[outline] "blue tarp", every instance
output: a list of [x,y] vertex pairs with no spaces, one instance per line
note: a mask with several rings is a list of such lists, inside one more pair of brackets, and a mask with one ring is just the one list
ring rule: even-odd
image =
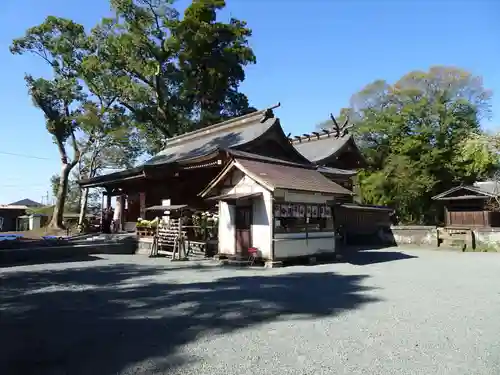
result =
[[23,235],[19,234],[0,234],[0,241],[5,240],[14,240],[19,239],[23,237]]

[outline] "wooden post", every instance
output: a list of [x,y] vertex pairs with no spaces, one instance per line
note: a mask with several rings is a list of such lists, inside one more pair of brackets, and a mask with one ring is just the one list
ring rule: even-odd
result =
[[146,193],[144,192],[140,192],[139,195],[139,201],[140,213],[140,217],[143,219],[145,219],[146,209]]
[[107,197],[106,202],[106,208],[111,208],[112,193],[111,189],[107,189],[106,192]]
[[100,230],[101,234],[103,232],[103,228],[104,212],[104,197],[106,193],[106,191],[102,191],[101,204],[101,209],[100,226]]
[[115,223],[115,228],[117,232],[121,231],[123,228],[123,224],[122,226],[123,221],[124,211],[124,195],[120,195],[116,197],[116,205],[113,219]]

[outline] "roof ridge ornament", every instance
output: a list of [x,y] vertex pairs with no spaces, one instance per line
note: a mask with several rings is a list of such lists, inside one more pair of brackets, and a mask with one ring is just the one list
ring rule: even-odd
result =
[[332,128],[335,132],[335,136],[338,138],[343,137],[349,133],[349,129],[353,127],[353,124],[348,124],[349,120],[349,115],[346,115],[346,119],[342,125],[339,125],[336,120],[332,113],[331,112],[330,117],[334,125]]
[[298,143],[302,143],[303,140],[311,141],[317,139],[317,140],[328,137],[341,138],[349,134],[349,129],[355,125],[349,123],[349,116],[347,115],[345,120],[343,124],[339,125],[334,116],[330,113],[330,117],[334,125],[329,129],[321,128],[321,133],[318,131],[313,131],[310,133],[305,133],[300,136],[295,136],[292,138],[290,133],[287,137],[290,143],[294,144]]

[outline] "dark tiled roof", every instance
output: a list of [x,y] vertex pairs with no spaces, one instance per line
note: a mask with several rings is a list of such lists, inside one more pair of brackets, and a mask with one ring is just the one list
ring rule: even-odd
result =
[[311,136],[310,140],[304,139],[300,141],[294,140],[292,144],[300,153],[312,162],[317,162],[335,155],[337,153],[350,141],[354,141],[351,134],[338,138],[331,134],[326,134],[319,137]]
[[90,179],[86,179],[78,181],[81,186],[98,185],[136,176],[140,176],[146,167],[175,162],[186,161],[190,159],[207,155],[218,150],[225,149],[242,145],[252,141],[262,135],[276,123],[280,121],[274,117],[272,109],[277,106],[259,111],[188,133],[169,139],[166,148],[149,160],[144,164],[137,167],[100,176]]
[[321,166],[316,169],[321,173],[324,174],[334,175],[353,176],[357,174],[358,173],[354,170],[325,167]]
[[220,149],[227,149],[243,145],[252,141],[262,135],[278,121],[274,116],[271,109],[265,109],[218,124],[214,125],[167,140],[167,145],[165,149],[146,162],[145,166],[188,160],[210,154]]
[[272,163],[292,166],[308,168],[312,169],[316,169],[316,166],[311,163],[304,164],[275,158],[267,156],[260,155],[244,151],[239,150],[229,149],[227,152],[234,157],[247,159]]
[[78,181],[78,184],[83,187],[90,185],[122,180],[122,179],[127,178],[138,176],[142,175],[144,170],[143,166],[139,166],[133,168],[115,172],[100,176],[88,179],[83,179]]
[[236,162],[252,175],[273,188],[277,188],[306,191],[346,195],[353,195],[351,191],[330,180],[315,169],[295,167],[263,162],[259,162],[254,160],[236,159]]
[[34,201],[30,199],[26,198],[9,204],[12,205],[22,205],[30,207],[42,207],[42,204]]
[[[483,182],[476,182],[473,186],[467,185],[462,185],[454,187],[431,198],[434,200],[441,200],[472,199],[480,197],[486,199],[499,196],[500,194],[500,184],[494,181],[487,181]],[[476,194],[465,194],[453,196],[448,196],[451,194],[461,190],[463,190],[469,193],[471,192]]]

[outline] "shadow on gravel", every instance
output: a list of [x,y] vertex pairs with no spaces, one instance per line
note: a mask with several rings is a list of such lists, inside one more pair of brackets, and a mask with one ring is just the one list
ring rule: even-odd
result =
[[[32,272],[10,270],[1,274],[2,291],[0,297],[0,331],[3,344],[0,353],[0,374],[11,375],[51,374],[92,375],[109,375],[122,373],[147,374],[165,371],[197,360],[179,354],[177,348],[201,337],[232,332],[239,329],[277,320],[307,319],[335,315],[378,299],[362,293],[373,288],[360,285],[366,276],[343,276],[332,273],[292,273],[280,275],[241,275],[216,279],[216,272],[213,280],[186,284],[160,282],[154,277],[171,271],[159,266],[142,266],[130,264],[117,265]],[[194,270],[175,274],[179,281],[193,276]]]
[[345,255],[345,262],[355,265],[366,265],[400,260],[418,258],[418,257],[395,251],[357,251]]
[[66,263],[79,262],[88,262],[92,261],[101,260],[102,258],[96,256],[83,254],[79,255],[74,255],[68,254],[68,255],[56,257],[49,257],[45,256],[35,257],[31,256],[27,257],[23,257],[17,256],[18,259],[10,260],[7,262],[0,262],[0,269],[5,268],[24,266],[34,265],[49,264]]

